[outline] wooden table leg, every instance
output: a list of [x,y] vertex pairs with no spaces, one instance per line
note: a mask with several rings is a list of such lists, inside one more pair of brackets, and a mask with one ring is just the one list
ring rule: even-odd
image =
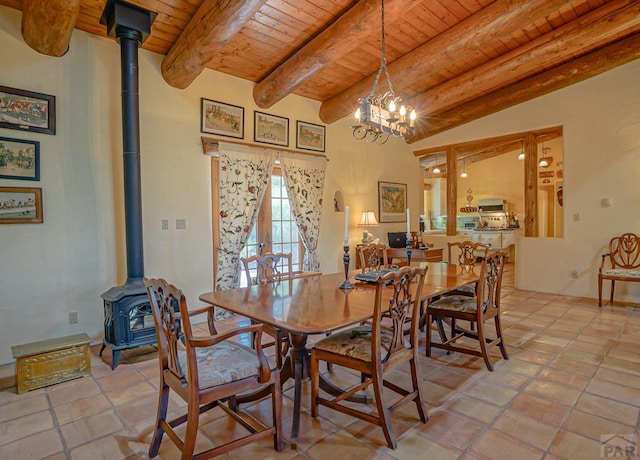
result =
[[309,353],[306,347],[307,339],[307,335],[294,334],[290,334],[290,338],[292,347],[290,351],[291,361],[293,368],[293,375],[295,380],[294,387],[294,401],[293,416],[291,438],[291,445],[292,449],[297,449],[297,440],[299,432],[301,405],[302,379],[309,377]]

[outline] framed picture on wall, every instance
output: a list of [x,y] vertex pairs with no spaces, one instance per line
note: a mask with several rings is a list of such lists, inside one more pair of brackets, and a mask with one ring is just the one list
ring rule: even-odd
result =
[[388,182],[384,182],[378,181],[379,217],[381,223],[398,222],[406,222],[407,194],[407,184]]
[[296,148],[324,152],[325,150],[325,126],[319,125],[298,120],[296,127]]
[[42,198],[42,188],[12,187],[0,187],[0,224],[39,223],[43,223]]
[[224,103],[217,101],[201,98],[201,132],[220,135],[242,139],[244,138],[244,108],[239,106]]
[[40,142],[34,141],[0,137],[0,178],[9,179],[40,181],[40,164],[39,160],[40,150]]
[[257,111],[254,111],[254,141],[284,146],[287,147],[289,144],[289,119],[284,117],[277,116]]
[[55,117],[55,96],[12,88],[4,86],[0,86],[0,127],[55,135],[56,130]]

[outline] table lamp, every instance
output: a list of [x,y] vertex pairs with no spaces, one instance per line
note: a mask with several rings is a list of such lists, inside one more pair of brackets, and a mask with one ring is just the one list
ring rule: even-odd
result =
[[373,242],[374,238],[372,234],[367,230],[369,228],[378,227],[378,223],[375,216],[374,212],[370,211],[366,211],[362,213],[361,219],[358,225],[359,228],[364,228],[363,235],[362,244],[369,244]]

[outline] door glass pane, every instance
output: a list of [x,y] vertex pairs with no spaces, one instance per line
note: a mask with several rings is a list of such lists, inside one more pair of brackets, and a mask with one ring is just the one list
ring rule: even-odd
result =
[[[260,242],[265,244],[264,252],[269,251],[275,252],[293,253],[293,271],[302,270],[302,264],[298,229],[292,214],[283,178],[275,172],[271,177],[270,189],[271,222],[266,222],[267,228],[271,226],[270,237],[270,242],[267,231],[260,232],[259,226],[260,218],[252,229],[246,244],[241,253],[241,257],[248,257],[260,253]],[[241,286],[248,286],[244,270],[241,274]],[[258,234],[264,234],[265,241],[258,241]],[[268,199],[263,205],[269,203]],[[252,272],[252,276],[257,275]]]

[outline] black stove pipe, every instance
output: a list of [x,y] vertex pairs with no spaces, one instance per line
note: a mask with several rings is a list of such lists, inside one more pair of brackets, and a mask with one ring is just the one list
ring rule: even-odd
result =
[[142,41],[142,34],[138,31],[122,26],[116,26],[116,37],[121,47],[122,120],[123,140],[123,161],[124,183],[125,216],[127,267],[127,279],[126,284],[141,284],[144,272],[143,230],[142,215],[140,152],[138,51]]

